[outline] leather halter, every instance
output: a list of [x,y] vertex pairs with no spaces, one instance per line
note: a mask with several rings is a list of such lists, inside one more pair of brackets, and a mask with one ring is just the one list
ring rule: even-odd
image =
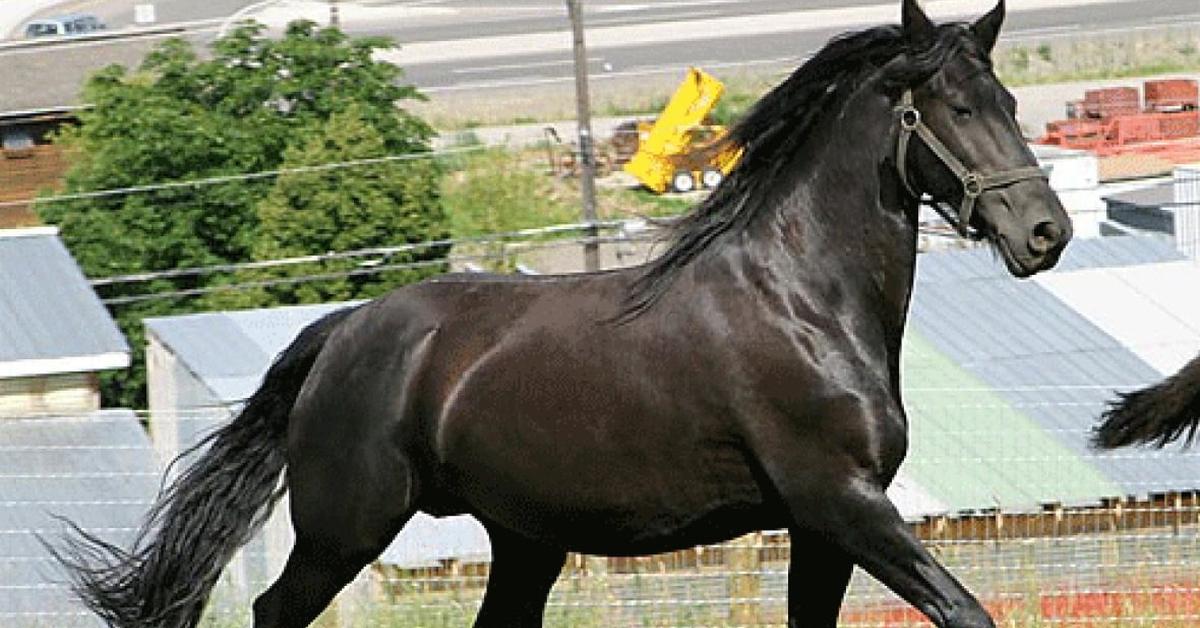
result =
[[969,225],[978,197],[986,191],[1004,187],[1023,180],[1048,177],[1040,167],[1034,166],[1021,167],[990,174],[983,174],[964,165],[922,120],[919,110],[914,106],[912,90],[905,90],[896,109],[900,130],[897,145],[896,163],[901,182],[910,195],[919,200],[923,197],[910,184],[907,172],[906,157],[911,136],[915,133],[926,145],[961,182],[963,194],[957,217],[953,216],[935,201],[930,205],[964,237],[972,237]]

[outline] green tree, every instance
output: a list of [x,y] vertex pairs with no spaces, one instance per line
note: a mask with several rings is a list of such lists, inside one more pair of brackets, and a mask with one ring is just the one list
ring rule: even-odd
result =
[[[255,260],[278,260],[335,251],[344,252],[442,240],[448,236],[441,201],[438,163],[427,159],[385,159],[388,152],[381,134],[367,119],[363,108],[354,104],[342,112],[334,113],[318,134],[286,151],[282,169],[290,172],[279,177],[270,193],[256,206],[260,230],[251,252]],[[242,280],[267,284],[263,289],[271,303],[310,303],[375,297],[394,287],[443,271],[446,247],[421,247],[375,255],[326,260],[273,270],[241,273]],[[314,166],[357,162],[369,164],[355,167],[309,170]],[[315,276],[328,277],[319,281],[294,281]]]
[[[63,132],[58,139],[73,157],[64,192],[74,193],[229,177],[218,185],[174,186],[153,191],[86,198],[40,205],[42,220],[58,225],[64,241],[90,277],[238,263],[278,253],[322,253],[336,247],[393,245],[441,233],[442,210],[435,190],[440,172],[432,160],[334,171],[312,177],[239,179],[236,175],[275,170],[290,164],[427,152],[433,129],[402,106],[421,95],[403,82],[400,68],[373,59],[374,50],[392,45],[383,38],[350,39],[336,29],[320,28],[310,22],[296,22],[278,39],[266,38],[262,26],[246,24],[213,44],[211,58],[201,60],[185,40],[169,40],[152,51],[135,70],[113,65],[92,76],[84,87],[84,99],[93,106],[81,114],[81,126]],[[126,297],[154,290],[199,290],[202,296],[115,306],[114,314],[135,348],[135,368],[104,378],[105,403],[143,407],[145,402],[141,320],[146,316],[187,312],[217,305],[264,306],[326,298],[369,296],[384,290],[386,282],[415,278],[416,274],[390,274],[346,280],[322,289],[279,289],[202,293],[241,280],[241,275],[210,272],[151,283],[103,286],[103,297]],[[309,250],[277,238],[275,228],[305,229],[323,224],[317,212],[335,211],[328,224],[353,236],[302,239]],[[328,200],[292,205],[288,188],[329,186],[324,195],[336,195],[345,180],[358,194],[341,205]],[[285,207],[296,207],[303,220],[279,215]],[[369,147],[359,147],[345,137],[369,139]],[[420,218],[399,216],[419,212]]]

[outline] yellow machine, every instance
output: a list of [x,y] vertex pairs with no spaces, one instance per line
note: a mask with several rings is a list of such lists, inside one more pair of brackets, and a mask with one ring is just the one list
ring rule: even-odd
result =
[[733,168],[742,152],[738,147],[719,145],[727,130],[721,126],[705,125],[704,121],[724,92],[724,86],[719,80],[697,68],[690,68],[687,75],[648,132],[639,126],[640,140],[637,152],[622,168],[655,193],[662,193],[667,191],[688,192],[701,187],[711,189],[716,187]]

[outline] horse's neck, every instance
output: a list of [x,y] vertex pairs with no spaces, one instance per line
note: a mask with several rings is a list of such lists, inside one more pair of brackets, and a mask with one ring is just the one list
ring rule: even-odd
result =
[[836,122],[814,137],[808,156],[796,165],[795,189],[781,201],[779,219],[760,227],[766,231],[759,234],[762,245],[755,256],[779,268],[793,268],[791,289],[811,293],[815,284],[834,285],[839,294],[839,300],[875,315],[888,345],[890,358],[898,364],[900,344],[914,278],[917,236],[916,207],[903,195],[893,169],[883,163],[895,141],[895,131],[875,115],[873,123]]

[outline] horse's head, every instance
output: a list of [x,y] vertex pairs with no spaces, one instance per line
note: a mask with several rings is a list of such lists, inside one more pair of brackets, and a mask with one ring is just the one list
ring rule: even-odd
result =
[[902,183],[916,197],[923,193],[956,209],[957,216],[949,217],[964,234],[972,231],[994,244],[1013,276],[1024,277],[1054,266],[1072,234],[1071,222],[1038,165],[1015,120],[1015,100],[994,75],[989,58],[1004,18],[1004,0],[972,25],[934,25],[914,0],[903,0],[902,30],[918,56],[925,44],[941,37],[960,37],[961,43],[936,72],[904,91],[895,112],[898,126],[897,164]]

